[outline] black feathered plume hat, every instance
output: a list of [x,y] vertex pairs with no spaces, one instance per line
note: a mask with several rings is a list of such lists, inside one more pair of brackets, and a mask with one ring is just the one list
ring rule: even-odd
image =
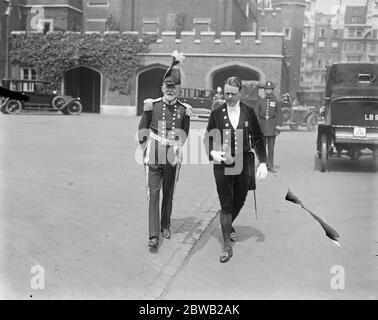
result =
[[185,57],[181,51],[180,53],[176,50],[171,54],[172,58],[172,62],[170,67],[169,67],[164,75],[163,79],[163,83],[165,83],[169,85],[177,85],[181,84],[181,78],[180,69],[176,67],[175,67],[185,59]]

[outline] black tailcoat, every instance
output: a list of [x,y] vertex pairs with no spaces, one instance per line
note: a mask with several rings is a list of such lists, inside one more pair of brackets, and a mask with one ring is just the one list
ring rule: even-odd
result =
[[227,168],[237,167],[241,160],[243,168],[242,172],[235,170],[236,174],[241,174],[248,177],[250,190],[255,189],[254,157],[251,151],[253,149],[257,156],[260,163],[267,161],[264,137],[256,115],[253,109],[240,102],[240,116],[237,131],[233,128],[228,115],[226,103],[211,112],[204,140],[205,149],[210,161],[213,160],[210,154],[212,150],[222,151],[222,147],[225,143],[230,149],[231,153],[235,160],[235,164],[228,165],[223,162],[219,163],[214,162],[214,170],[219,171],[223,171]]

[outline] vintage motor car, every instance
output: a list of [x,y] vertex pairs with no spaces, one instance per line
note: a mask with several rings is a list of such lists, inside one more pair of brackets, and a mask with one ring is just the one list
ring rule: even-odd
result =
[[282,127],[287,125],[293,130],[297,130],[301,126],[307,127],[307,131],[315,131],[317,127],[318,123],[318,114],[314,106],[305,106],[300,105],[296,106],[282,106]]
[[209,117],[212,110],[211,106],[212,106],[213,101],[215,93],[213,90],[208,90],[189,88],[181,88],[180,97],[180,101],[190,104],[192,107],[192,114],[191,118],[198,120],[207,120]]
[[[201,120],[206,120],[209,118],[211,111],[217,108],[221,105],[225,103],[225,100],[220,87],[216,90],[209,90],[189,88],[181,88],[180,99],[182,102],[190,104],[192,107],[192,119]],[[243,86],[241,92],[241,101],[252,108],[255,108],[257,101],[261,98],[258,94],[258,90],[263,87],[254,81],[243,81]]]
[[14,79],[10,80],[8,79],[2,81],[2,86],[15,92],[18,92],[28,97],[28,99],[23,101],[12,99],[8,99],[1,104],[1,111],[6,114],[17,114],[23,111],[60,111],[64,114],[69,115],[79,115],[82,110],[82,106],[80,98],[76,98],[66,95],[58,95],[55,91],[51,91],[50,88],[51,83],[46,81],[42,81],[18,79]]
[[376,161],[378,154],[378,64],[374,63],[336,63],[329,67],[326,74],[326,83],[324,99],[324,124],[318,124],[317,147],[317,153],[320,160],[320,171],[325,172],[328,168],[327,164],[328,158],[333,156],[342,157],[348,157],[353,160],[356,160],[362,156],[370,156]]
[[300,105],[296,100],[292,101],[289,93],[284,93],[281,98],[281,102],[282,110],[281,108],[282,116],[282,127],[287,125],[293,130],[297,130],[299,126],[307,127],[307,131],[315,131],[317,127],[319,116],[318,109],[314,106]]

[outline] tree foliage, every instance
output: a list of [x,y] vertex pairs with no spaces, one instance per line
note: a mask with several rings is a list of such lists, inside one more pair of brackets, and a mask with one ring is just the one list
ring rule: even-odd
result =
[[138,35],[122,33],[110,33],[102,35],[96,33],[88,34],[63,32],[55,32],[45,34],[41,33],[11,34],[10,39],[10,60],[12,64],[17,64],[35,67],[38,74],[41,80],[50,81],[53,89],[59,89],[63,75],[68,70],[79,65],[92,67],[101,70],[106,77],[110,79],[109,90],[114,91],[118,90],[120,93],[127,94],[131,91],[129,81],[136,69],[141,66],[140,59],[137,54],[148,52],[148,45],[156,40],[156,36],[146,35],[139,39]]

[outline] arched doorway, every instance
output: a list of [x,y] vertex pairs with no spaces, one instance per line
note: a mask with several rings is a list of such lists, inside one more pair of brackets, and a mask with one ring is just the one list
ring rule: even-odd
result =
[[243,85],[241,93],[241,101],[251,107],[255,107],[256,103],[259,99],[259,87],[258,85],[261,79],[259,73],[255,71],[248,68],[236,65],[232,65],[215,71],[212,75],[212,86],[215,91],[217,87],[221,87],[223,90],[224,83],[227,78],[231,76],[236,76],[242,79]]
[[101,75],[99,72],[92,69],[88,67],[81,66],[69,70],[65,73],[64,78],[64,88],[65,94],[70,95],[74,97],[80,97],[83,105],[83,112],[100,113],[101,93]]
[[213,88],[214,90],[219,86],[223,88],[224,82],[227,78],[231,76],[235,76],[239,77],[244,81],[253,81],[257,82],[260,81],[260,77],[258,73],[256,71],[248,69],[247,68],[235,65],[236,66],[230,66],[226,68],[221,69],[213,73]]
[[143,100],[147,98],[156,98],[162,96],[161,88],[162,80],[167,68],[168,67],[160,65],[156,65],[143,70],[138,74],[137,79],[137,115],[141,115],[143,112]]

